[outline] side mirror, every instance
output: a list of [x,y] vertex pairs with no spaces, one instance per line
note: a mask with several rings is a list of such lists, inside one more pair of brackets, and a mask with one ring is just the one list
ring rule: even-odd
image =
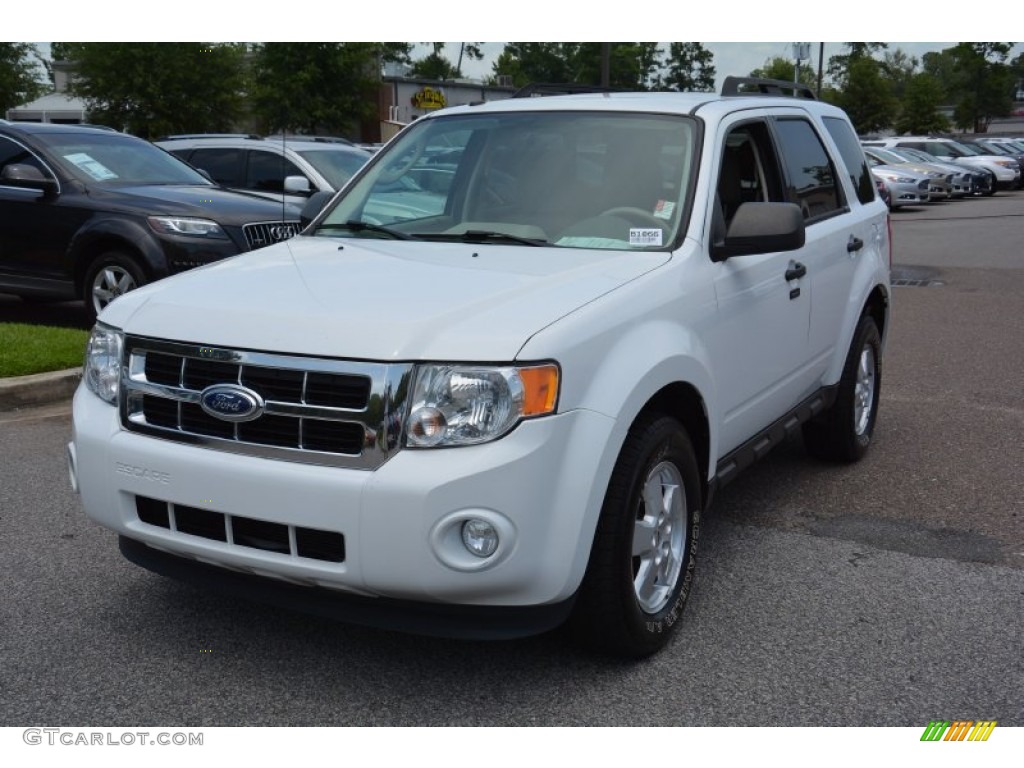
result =
[[285,193],[308,196],[312,194],[313,190],[309,181],[305,176],[287,176],[284,180],[283,187]]
[[57,193],[58,186],[55,180],[44,175],[42,171],[33,165],[15,163],[5,166],[0,174],[0,179],[5,185],[41,191],[46,196],[51,196]]
[[313,193],[303,207],[300,213],[299,219],[301,227],[304,229],[315,219],[326,206],[335,193],[324,191]]
[[805,244],[805,223],[800,207],[792,203],[743,203],[737,210],[722,242],[712,242],[710,252],[714,261],[721,261],[736,256],[796,250]]

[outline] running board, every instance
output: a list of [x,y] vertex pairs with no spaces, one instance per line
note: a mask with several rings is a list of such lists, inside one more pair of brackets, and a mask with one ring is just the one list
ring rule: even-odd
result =
[[728,484],[744,470],[762,458],[774,448],[795,434],[803,424],[824,412],[836,401],[838,384],[821,389],[787,414],[722,458],[717,465],[715,483],[718,489]]

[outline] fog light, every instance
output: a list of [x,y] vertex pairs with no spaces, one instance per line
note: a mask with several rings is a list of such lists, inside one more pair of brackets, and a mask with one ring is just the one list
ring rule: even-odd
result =
[[498,531],[490,522],[480,519],[469,519],[464,522],[461,529],[463,544],[471,554],[481,558],[489,557],[496,551],[499,541]]

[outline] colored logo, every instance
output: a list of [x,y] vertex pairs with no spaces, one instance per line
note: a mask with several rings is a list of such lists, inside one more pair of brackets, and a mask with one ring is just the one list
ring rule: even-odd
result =
[[208,414],[219,419],[234,422],[241,422],[250,421],[257,418],[262,414],[264,405],[262,399],[256,392],[234,384],[217,384],[205,388],[200,395],[200,406]]
[[985,720],[983,721],[930,721],[921,737],[920,741],[987,741],[998,722]]
[[413,95],[411,99],[412,105],[417,108],[427,110],[442,108],[446,106],[446,98],[442,92],[425,85],[425,87]]

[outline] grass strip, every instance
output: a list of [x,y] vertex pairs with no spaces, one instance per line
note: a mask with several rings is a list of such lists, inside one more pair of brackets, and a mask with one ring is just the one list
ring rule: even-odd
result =
[[89,332],[85,330],[14,323],[0,323],[0,378],[4,378],[73,368],[82,366]]

